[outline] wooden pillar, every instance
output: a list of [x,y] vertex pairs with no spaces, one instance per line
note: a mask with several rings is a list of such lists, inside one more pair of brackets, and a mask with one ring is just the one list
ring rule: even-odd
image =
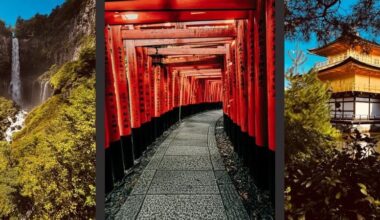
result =
[[266,58],[267,66],[266,64],[267,80],[267,90],[268,120],[268,146],[270,150],[275,151],[276,144],[275,137],[276,137],[275,133],[276,128],[275,119],[275,111],[276,113],[275,100],[276,95],[275,90],[275,0],[265,0],[266,6]]
[[266,100],[267,95],[266,90],[266,72],[265,39],[265,23],[264,8],[262,4],[261,0],[258,0],[258,9],[259,10],[255,11],[253,32],[254,34],[254,55],[255,85],[254,83],[255,91],[255,121],[256,143],[257,147],[264,147],[267,143],[266,139],[267,135],[267,106]]
[[248,122],[248,133],[251,138],[255,138],[255,97],[256,99],[254,87],[255,82],[254,76],[255,78],[254,63],[254,35],[253,31],[254,19],[254,15],[253,11],[250,11],[249,16],[248,24],[247,39],[247,60],[248,58],[247,65],[247,74],[248,104],[247,102],[248,108],[247,120]]

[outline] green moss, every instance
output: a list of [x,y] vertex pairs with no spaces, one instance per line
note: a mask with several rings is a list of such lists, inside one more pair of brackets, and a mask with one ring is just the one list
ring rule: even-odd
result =
[[64,88],[70,88],[74,84],[77,79],[77,76],[83,76],[87,74],[91,74],[94,70],[93,69],[95,66],[96,61],[95,60],[95,41],[94,37],[84,37],[82,43],[81,50],[79,55],[79,59],[75,61],[69,62],[65,64],[54,74],[52,76],[50,81],[53,87],[58,93],[62,92]]

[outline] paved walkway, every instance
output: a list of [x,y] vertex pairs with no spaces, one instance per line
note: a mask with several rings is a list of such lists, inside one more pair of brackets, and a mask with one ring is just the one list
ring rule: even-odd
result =
[[225,169],[222,159],[216,146],[215,133],[215,123],[222,115],[222,111],[209,111],[191,117],[183,121],[179,127],[171,133],[168,137],[158,148],[155,154],[143,172],[127,200],[118,213],[115,219],[205,219],[209,220],[214,219],[249,219],[240,199]]

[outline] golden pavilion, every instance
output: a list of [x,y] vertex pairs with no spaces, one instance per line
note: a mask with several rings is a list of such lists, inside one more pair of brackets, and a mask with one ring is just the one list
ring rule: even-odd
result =
[[374,129],[377,124],[380,128],[380,45],[374,42],[369,41],[358,36],[352,36],[348,37],[343,36],[319,48],[309,50],[311,53],[328,58],[325,62],[319,63],[314,67],[318,72],[319,79],[330,84],[333,93],[330,102],[332,123],[337,124],[351,124],[355,126],[360,125],[363,130],[367,130]]

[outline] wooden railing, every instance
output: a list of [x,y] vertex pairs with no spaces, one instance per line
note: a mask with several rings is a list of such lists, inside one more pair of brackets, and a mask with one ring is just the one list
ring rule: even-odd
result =
[[353,83],[351,84],[346,84],[340,85],[332,84],[331,87],[333,92],[355,92],[353,91],[360,92],[379,93],[380,93],[380,85],[375,85],[361,84],[357,84]]
[[380,57],[376,56],[372,56],[357,52],[358,51],[351,50],[346,51],[348,52],[332,57],[330,57],[327,61],[321,62],[316,64],[314,68],[317,70],[319,70],[327,68],[332,66],[350,57],[355,58],[355,59],[367,64],[371,64],[369,65],[380,67]]
[[346,120],[361,121],[376,120],[380,120],[380,115],[371,115],[351,114],[339,114],[331,113],[330,116],[332,120]]

